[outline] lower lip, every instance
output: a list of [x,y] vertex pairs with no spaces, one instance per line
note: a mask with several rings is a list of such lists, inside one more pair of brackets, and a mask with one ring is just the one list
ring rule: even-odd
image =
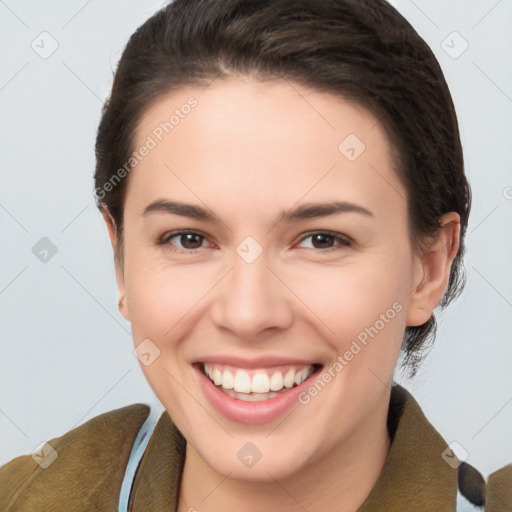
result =
[[199,365],[194,365],[194,368],[198,374],[201,387],[204,393],[216,410],[228,419],[232,421],[249,425],[255,425],[270,422],[279,418],[298,401],[298,396],[309,387],[311,380],[315,378],[321,370],[321,368],[317,369],[311,376],[300,384],[284,392],[273,398],[256,402],[247,402],[230,397],[218,389],[208,377],[204,374]]

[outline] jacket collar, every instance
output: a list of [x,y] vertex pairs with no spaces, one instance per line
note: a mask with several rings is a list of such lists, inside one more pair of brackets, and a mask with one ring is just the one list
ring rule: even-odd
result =
[[[447,446],[446,442],[427,420],[418,404],[409,392],[397,384],[391,388],[391,395],[388,416],[388,429],[392,438],[390,450],[379,479],[358,512],[379,512],[383,510],[406,510],[410,512],[423,512],[427,510],[436,510],[436,512],[451,512],[455,509],[457,488],[457,471],[442,459],[442,455]],[[176,511],[185,456],[186,441],[165,410],[160,418],[142,459],[134,482],[130,504],[130,510],[158,511],[169,510]]]
[[451,512],[455,511],[457,488],[457,471],[444,460],[442,456],[447,447],[447,443],[428,421],[417,402],[410,393],[399,385],[394,385],[392,389],[388,418],[388,429],[393,439],[384,467],[377,482],[358,512],[375,512],[385,510],[416,512],[431,510],[438,512]]

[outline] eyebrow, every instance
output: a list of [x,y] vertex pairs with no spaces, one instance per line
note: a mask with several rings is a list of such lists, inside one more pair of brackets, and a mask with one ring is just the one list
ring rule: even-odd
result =
[[[295,222],[306,219],[317,218],[344,213],[357,213],[369,217],[374,217],[374,214],[369,210],[359,205],[345,201],[334,201],[326,203],[308,203],[283,213],[279,221],[288,222]],[[166,213],[178,215],[204,221],[218,223],[219,221],[218,217],[205,208],[196,205],[166,200],[158,200],[149,204],[144,210],[142,215],[146,216],[153,213]]]

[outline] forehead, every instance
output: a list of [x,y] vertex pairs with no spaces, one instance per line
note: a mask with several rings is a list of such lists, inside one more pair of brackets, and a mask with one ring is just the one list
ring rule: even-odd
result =
[[389,209],[398,214],[405,211],[405,191],[394,171],[389,140],[381,124],[368,111],[354,103],[333,95],[305,88],[296,83],[283,80],[267,82],[246,78],[234,78],[227,80],[216,80],[205,88],[194,86],[185,87],[162,98],[145,113],[137,127],[134,149],[139,152],[145,146],[149,148],[131,173],[127,199],[142,205],[163,195],[196,202],[201,198],[222,202],[225,210],[231,205],[245,215],[244,206],[255,212],[270,214],[272,208],[290,207],[302,199],[306,201],[345,199],[384,210]]

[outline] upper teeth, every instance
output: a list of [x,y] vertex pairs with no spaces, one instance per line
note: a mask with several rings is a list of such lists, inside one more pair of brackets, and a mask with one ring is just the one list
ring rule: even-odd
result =
[[213,363],[204,363],[204,371],[215,384],[221,386],[225,389],[233,389],[237,392],[246,393],[267,393],[270,391],[281,391],[284,387],[289,388],[299,384],[308,378],[314,371],[314,365],[298,368],[290,367],[286,372],[267,370],[257,370],[249,372],[245,370],[225,367],[225,365],[220,365]]

